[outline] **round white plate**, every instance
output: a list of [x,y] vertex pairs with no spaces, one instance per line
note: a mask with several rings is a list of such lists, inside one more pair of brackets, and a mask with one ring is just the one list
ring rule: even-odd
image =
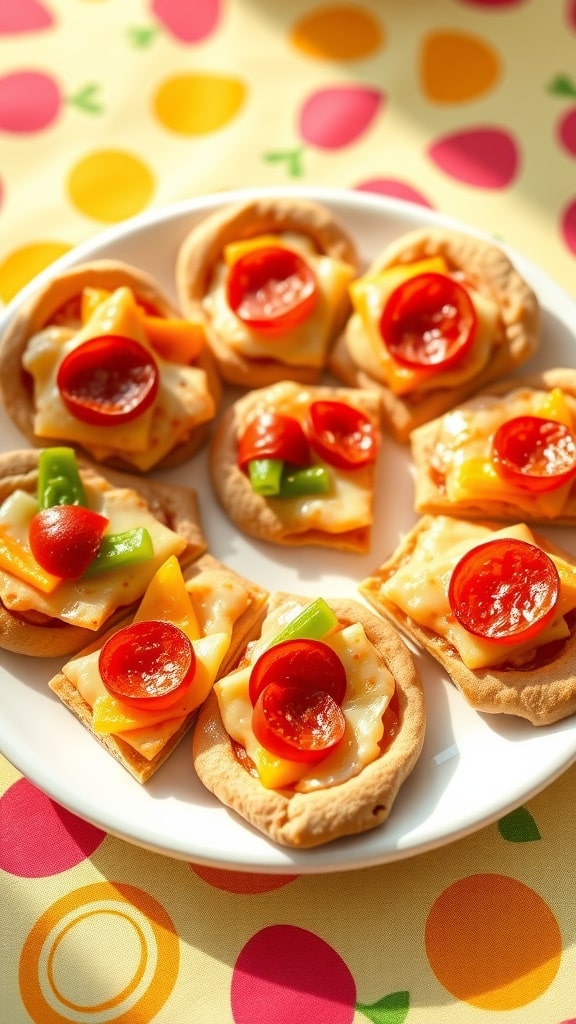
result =
[[[576,718],[541,730],[509,717],[473,713],[429,656],[413,651],[425,686],[428,715],[427,739],[418,765],[401,791],[388,822],[367,834],[307,851],[290,851],[274,845],[221,805],[200,785],[193,770],[189,736],[146,787],[139,786],[99,745],[45,685],[59,667],[59,663],[0,653],[0,750],[17,769],[60,804],[119,838],[171,856],[223,868],[284,874],[317,873],[358,868],[403,858],[446,844],[498,819],[547,785],[576,759]],[[381,454],[372,551],[367,557],[312,549],[286,550],[250,541],[237,533],[212,499],[205,453],[162,479],[186,483],[197,489],[204,528],[211,552],[235,569],[271,589],[284,589],[308,595],[357,596],[357,583],[390,554],[402,534],[414,523],[412,477],[408,451],[387,440]],[[22,300],[42,281],[79,262],[104,256],[122,259],[147,269],[174,295],[173,272],[178,245],[194,222],[224,203],[263,193],[252,190],[202,198],[146,214],[103,233],[68,254],[23,291],[0,318],[0,334]],[[432,224],[467,228],[423,208],[357,191],[268,189],[266,194],[305,195],[331,206],[355,237],[364,260],[369,260],[394,238],[412,228]],[[535,289],[543,306],[543,351],[528,367],[574,365],[576,303],[531,263],[512,252],[511,256]],[[2,449],[22,447],[23,439],[0,411]],[[567,529],[556,531],[556,539],[576,555],[576,534]]]

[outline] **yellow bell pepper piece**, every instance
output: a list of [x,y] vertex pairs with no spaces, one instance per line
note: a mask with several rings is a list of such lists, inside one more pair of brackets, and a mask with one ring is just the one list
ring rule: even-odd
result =
[[108,299],[111,294],[109,290],[104,289],[91,286],[85,286],[82,292],[80,312],[82,324],[88,323],[98,306]]
[[147,337],[153,349],[164,359],[168,361],[186,365],[194,361],[201,352],[205,342],[205,332],[201,323],[177,318],[166,318],[149,314],[139,309],[139,315]]
[[551,420],[561,423],[570,429],[573,429],[573,419],[572,412],[564,392],[559,388],[554,388],[544,396],[537,410],[536,415],[542,418]]
[[48,573],[40,567],[29,550],[21,544],[11,535],[7,526],[0,523],[0,568],[45,594],[51,594],[61,581],[60,577]]
[[276,235],[271,233],[256,236],[246,239],[229,243],[224,248],[223,255],[224,261],[228,266],[232,266],[239,259],[248,253],[258,248],[282,246],[282,240]]
[[196,640],[202,635],[190,595],[186,588],[180,564],[176,556],[170,556],[158,569],[148,585],[135,616],[135,621],[158,619],[168,621],[179,627],[191,640]]
[[260,781],[264,788],[277,790],[293,786],[306,772],[310,768],[308,764],[275,757],[262,747],[256,753],[255,765]]

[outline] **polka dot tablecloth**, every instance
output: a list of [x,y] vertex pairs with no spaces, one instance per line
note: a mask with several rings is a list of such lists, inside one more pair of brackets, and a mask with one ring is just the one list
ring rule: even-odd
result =
[[[0,0],[0,303],[6,303],[45,266],[97,232],[144,211],[208,192],[256,186],[312,185],[367,190],[412,201],[459,218],[512,244],[576,297],[576,3],[572,0],[395,0],[340,3],[304,0]],[[409,860],[347,873],[296,876],[233,872],[170,859],[115,839],[60,807],[0,758],[0,1021],[4,1024],[331,1024],[510,1021],[525,1024],[576,1024],[575,767],[528,803],[466,839]]]

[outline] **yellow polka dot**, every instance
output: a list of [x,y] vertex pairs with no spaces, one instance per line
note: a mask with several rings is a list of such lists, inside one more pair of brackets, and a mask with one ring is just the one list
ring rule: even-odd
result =
[[511,877],[495,874],[479,874],[462,878],[444,890],[432,906],[426,923],[425,936],[426,950],[431,967],[441,984],[456,998],[480,1009],[502,1011],[517,1009],[538,998],[550,985],[558,972],[562,951],[562,940],[556,917],[546,902],[532,889]]
[[35,242],[14,250],[0,263],[0,299],[8,303],[23,287],[50,264],[70,250],[71,246],[62,243],[52,242]]
[[314,10],[299,20],[294,27],[291,36],[291,41],[295,48],[313,57],[329,60],[352,60],[364,58],[381,48],[384,42],[384,29],[376,17],[369,12],[354,5],[330,5]]
[[156,116],[163,126],[176,133],[189,136],[203,135],[220,130],[233,120],[242,108],[246,97],[246,87],[240,80],[215,74],[190,74],[171,76],[157,89],[153,102],[153,108]]
[[91,153],[76,164],[70,172],[67,183],[68,193],[71,201],[80,212],[99,221],[107,223],[116,223],[139,213],[149,204],[154,194],[155,180],[153,173],[142,159],[127,152],[116,150],[99,150]]

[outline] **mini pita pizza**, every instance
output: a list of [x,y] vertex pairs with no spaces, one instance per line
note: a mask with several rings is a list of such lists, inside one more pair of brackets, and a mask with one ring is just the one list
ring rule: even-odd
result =
[[[275,842],[293,848],[313,847],[380,826],[390,815],[397,793],[417,762],[425,735],[425,711],[421,684],[410,653],[394,629],[359,603],[345,600],[314,601],[286,594],[273,594],[259,638],[249,645],[237,668],[219,680],[200,712],[192,739],[195,769],[202,782],[219,800]],[[323,616],[328,615],[329,628],[314,642],[293,629],[305,620],[309,628],[319,607]]]
[[508,378],[413,432],[410,439],[415,471],[415,509],[422,514],[445,514],[474,519],[488,518],[502,521],[565,525],[576,525],[576,370],[558,367],[530,377]]
[[350,289],[354,311],[329,358],[329,368],[348,386],[376,386],[381,393],[383,424],[399,442],[407,442],[410,432],[519,366],[532,356],[539,343],[540,320],[538,298],[500,247],[479,238],[435,227],[413,231],[392,242]]
[[374,391],[318,386],[303,386],[291,381],[281,381],[267,388],[250,391],[237,400],[218,420],[210,445],[210,474],[217,498],[234,524],[246,535],[275,544],[289,546],[314,545],[358,552],[369,551],[373,512],[376,463],[380,441],[378,396]]
[[52,448],[40,450],[32,449],[0,454],[0,646],[6,650],[37,657],[55,657],[75,652],[101,634],[137,604],[158,567],[171,555],[184,565],[196,560],[206,549],[194,491],[112,471],[105,473],[76,457],[72,448]]
[[102,260],[76,266],[48,282],[18,311],[0,342],[0,391],[8,415],[31,444],[38,446],[70,444],[96,462],[136,473],[176,465],[191,457],[206,440],[221,399],[221,386],[211,353],[206,345],[202,325],[183,320],[181,314],[148,274],[118,261]]
[[392,556],[360,584],[360,593],[395,626],[401,629],[440,664],[471,707],[483,713],[516,715],[537,726],[544,726],[572,715],[576,710],[576,563],[573,557],[521,523],[502,527],[494,523],[477,523],[445,516],[424,516],[404,539]]
[[210,692],[215,680],[234,663],[239,651],[256,631],[263,615],[266,591],[235,573],[207,554],[183,570],[173,555],[162,564],[151,581],[134,616],[118,624],[65,664],[60,672],[49,681],[50,688],[110,754],[141,783],[147,782],[173,751],[193,724],[199,707]]
[[229,205],[207,216],[190,230],[179,251],[177,263],[177,287],[181,308],[194,320],[202,320],[223,381],[247,388],[262,387],[287,377],[306,383],[316,383],[325,367],[328,351],[350,313],[348,287],[357,272],[358,261],[354,241],[327,207],[296,197],[290,199],[266,198]]

